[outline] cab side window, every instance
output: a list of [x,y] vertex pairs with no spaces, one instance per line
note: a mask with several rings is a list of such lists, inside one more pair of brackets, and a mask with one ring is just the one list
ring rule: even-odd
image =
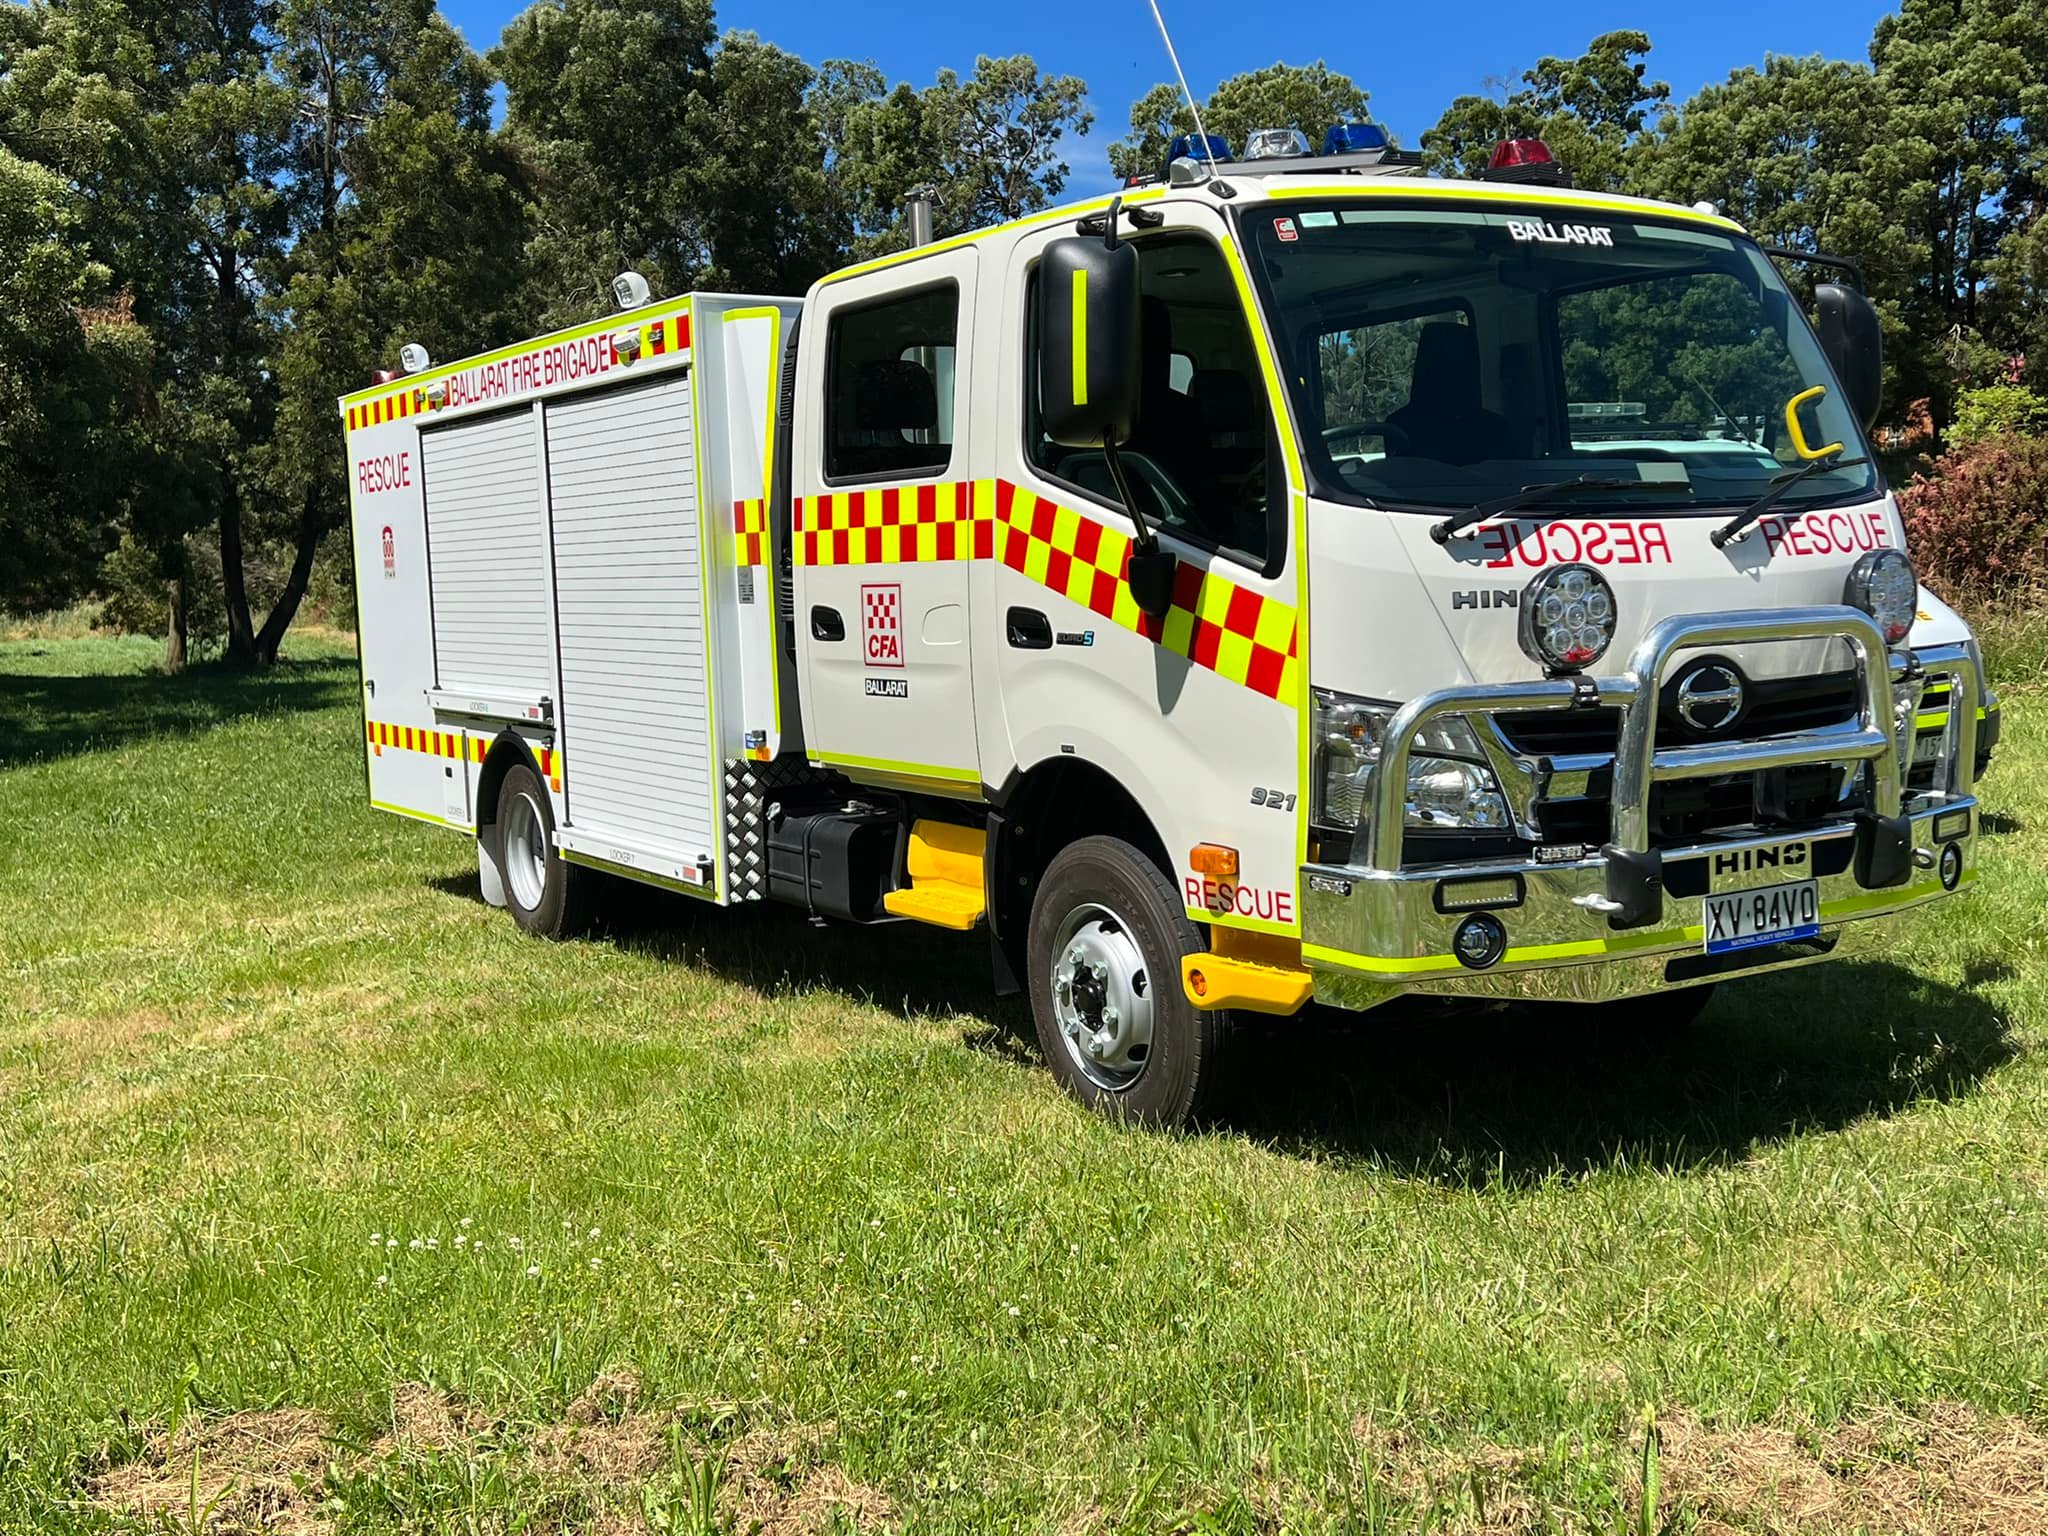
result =
[[[1146,513],[1193,542],[1230,552],[1263,568],[1283,542],[1273,530],[1283,510],[1284,478],[1277,470],[1278,445],[1264,391],[1259,361],[1232,276],[1219,248],[1202,237],[1165,235],[1137,241],[1141,279],[1141,397],[1136,427],[1121,456],[1137,495],[1148,497]],[[1038,343],[1027,348],[1027,457],[1044,476],[1114,505],[1119,499],[1101,451],[1061,448],[1043,435],[1038,397]],[[1036,271],[1027,311],[1036,314]]]
[[956,347],[959,304],[958,285],[949,283],[834,312],[828,329],[825,476],[832,483],[902,479],[943,473],[952,463]]

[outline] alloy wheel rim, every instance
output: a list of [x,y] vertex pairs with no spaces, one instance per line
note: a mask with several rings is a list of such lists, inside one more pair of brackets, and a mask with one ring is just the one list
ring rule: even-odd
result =
[[1106,1092],[1123,1093],[1137,1084],[1149,1065],[1154,1033],[1154,993],[1144,956],[1130,925],[1109,907],[1087,902],[1069,914],[1058,929],[1051,960],[1053,1006],[1062,1041],[1073,1065],[1090,1083]]

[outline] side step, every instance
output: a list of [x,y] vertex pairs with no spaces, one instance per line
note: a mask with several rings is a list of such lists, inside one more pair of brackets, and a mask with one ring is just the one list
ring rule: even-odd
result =
[[938,821],[918,820],[911,829],[906,864],[912,887],[885,893],[883,907],[891,915],[957,931],[972,930],[981,920],[985,911],[984,867],[986,847],[986,831]]

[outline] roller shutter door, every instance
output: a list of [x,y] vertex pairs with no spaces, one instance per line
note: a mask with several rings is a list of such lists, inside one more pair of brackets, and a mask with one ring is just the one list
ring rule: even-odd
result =
[[421,441],[438,687],[453,691],[470,689],[537,699],[554,692],[545,520],[536,415],[529,409],[459,423],[422,433]]
[[712,855],[714,827],[690,375],[549,405],[547,426],[563,700],[561,706],[569,825],[686,859]]

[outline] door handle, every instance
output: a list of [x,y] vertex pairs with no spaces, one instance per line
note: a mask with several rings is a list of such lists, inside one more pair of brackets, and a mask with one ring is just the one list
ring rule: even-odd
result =
[[815,640],[826,642],[844,641],[845,629],[843,618],[837,610],[821,605],[814,605],[811,611],[811,632]]
[[1009,609],[1006,618],[1006,632],[1009,645],[1014,648],[1030,650],[1051,649],[1054,643],[1051,625],[1046,615],[1037,610],[1016,606]]

